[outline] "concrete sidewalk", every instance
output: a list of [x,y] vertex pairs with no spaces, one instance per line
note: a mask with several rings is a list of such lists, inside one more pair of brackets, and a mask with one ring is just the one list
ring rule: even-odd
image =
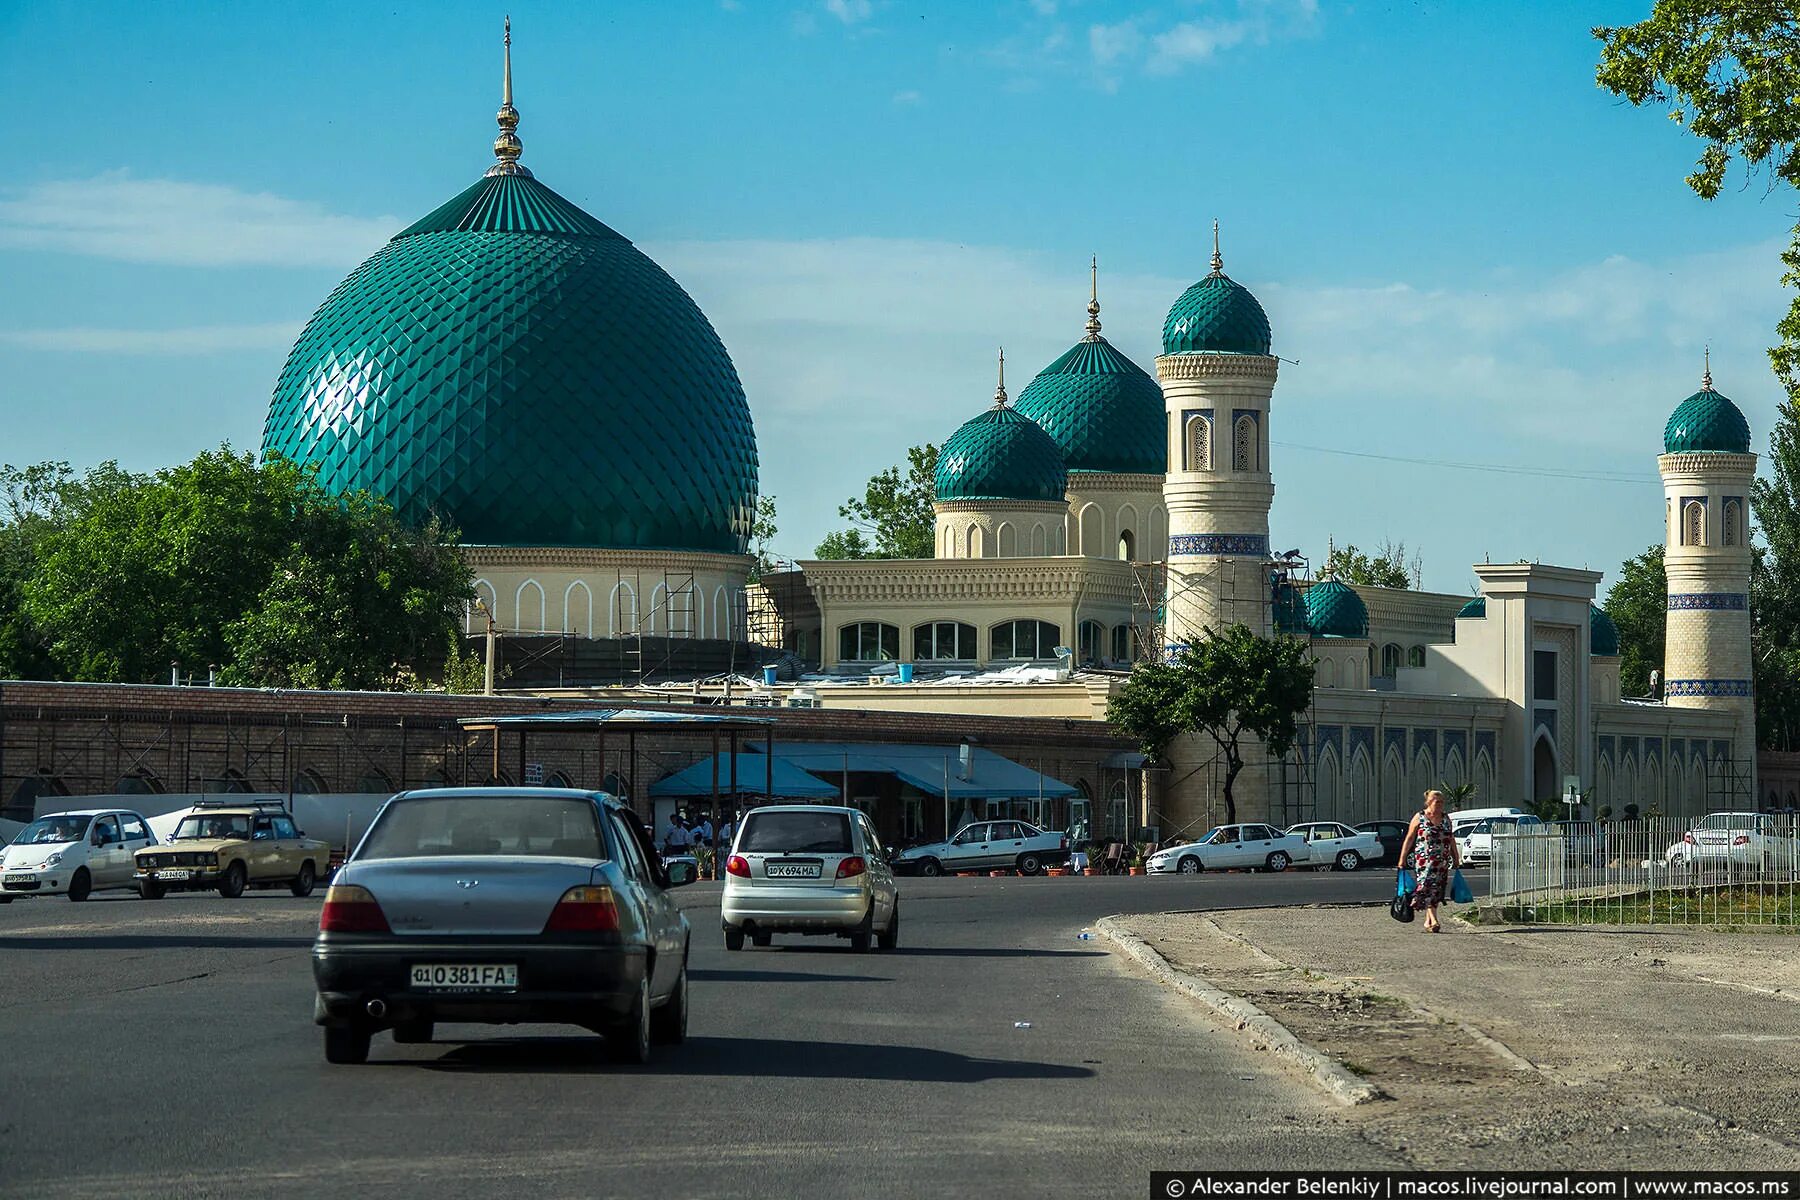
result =
[[1382,906],[1265,909],[1135,916],[1119,921],[1173,963],[1256,1003],[1306,1041],[1376,1084],[1393,1098],[1348,1112],[1367,1138],[1421,1167],[1800,1169],[1800,937],[1663,929],[1474,928],[1452,919],[1437,936],[1391,920]]

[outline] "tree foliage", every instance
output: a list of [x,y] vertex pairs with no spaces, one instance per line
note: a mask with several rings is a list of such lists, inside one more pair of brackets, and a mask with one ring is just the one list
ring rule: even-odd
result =
[[224,682],[260,686],[394,688],[439,654],[456,629],[472,580],[451,532],[435,525],[417,531],[403,524],[384,503],[366,495],[335,497],[321,488],[312,472],[278,459],[263,464],[224,448],[149,475],[131,474],[109,463],[78,478],[62,463],[0,473],[7,504],[0,545],[28,546],[4,571],[20,603],[7,613],[28,636],[11,640],[41,647],[45,675],[99,681],[156,682],[167,678],[172,661],[195,673],[216,665]]
[[1314,669],[1304,641],[1284,636],[1265,639],[1239,623],[1217,634],[1210,632],[1176,652],[1172,660],[1140,663],[1108,705],[1108,721],[1135,739],[1147,757],[1161,761],[1171,743],[1185,732],[1205,733],[1217,745],[1227,764],[1222,789],[1227,823],[1236,822],[1234,784],[1243,767],[1247,739],[1259,740],[1271,757],[1284,757],[1294,745],[1299,717],[1311,705]]
[[776,499],[775,495],[759,495],[756,502],[751,530],[751,544],[754,561],[750,574],[751,581],[757,581],[775,568],[777,561],[771,549],[771,543],[778,533]]
[[923,559],[935,556],[935,516],[933,508],[938,446],[929,444],[908,448],[904,474],[898,465],[887,468],[869,480],[862,498],[852,498],[839,508],[839,514],[851,522],[851,529],[829,533],[816,550],[818,558]]
[[1651,671],[1661,672],[1663,668],[1667,609],[1667,593],[1663,545],[1652,545],[1641,554],[1622,563],[1618,576],[1605,596],[1602,606],[1618,628],[1621,651],[1621,695],[1647,697],[1651,692],[1649,677]]
[[1326,567],[1330,576],[1349,584],[1400,589],[1416,588],[1422,573],[1422,559],[1416,552],[1409,560],[1404,542],[1384,541],[1374,554],[1365,554],[1352,544],[1334,548],[1328,556]]
[[1752,502],[1762,543],[1754,550],[1750,597],[1753,664],[1759,746],[1779,750],[1800,749],[1800,422],[1794,402],[1782,405],[1771,439],[1767,476],[1752,481]]

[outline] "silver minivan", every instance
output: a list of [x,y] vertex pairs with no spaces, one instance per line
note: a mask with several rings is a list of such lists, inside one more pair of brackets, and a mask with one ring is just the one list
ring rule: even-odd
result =
[[848,937],[855,952],[866,952],[874,940],[886,951],[898,945],[899,920],[898,891],[877,832],[864,813],[852,807],[794,805],[755,808],[745,815],[727,860],[721,909],[727,950],[742,950],[747,937],[758,946],[768,946],[776,933]]

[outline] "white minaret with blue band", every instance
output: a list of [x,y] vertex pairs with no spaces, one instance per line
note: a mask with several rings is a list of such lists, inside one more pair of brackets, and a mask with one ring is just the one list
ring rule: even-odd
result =
[[1253,295],[1223,273],[1215,220],[1211,273],[1188,289],[1169,310],[1163,333],[1163,354],[1155,361],[1167,415],[1168,467],[1163,491],[1169,516],[1168,574],[1163,638],[1170,649],[1195,640],[1205,631],[1241,623],[1266,636],[1272,629],[1268,579],[1269,516],[1274,490],[1269,464],[1269,409],[1278,369],[1267,316]]
[[1749,425],[1736,405],[1713,388],[1709,356],[1700,391],[1682,401],[1666,423],[1664,453],[1657,459],[1666,499],[1667,617],[1663,693],[1668,706],[1731,711],[1738,719],[1732,750],[1738,795],[1707,797],[1710,807],[1755,807],[1756,736],[1748,591],[1750,578],[1749,497],[1758,457],[1750,451]]

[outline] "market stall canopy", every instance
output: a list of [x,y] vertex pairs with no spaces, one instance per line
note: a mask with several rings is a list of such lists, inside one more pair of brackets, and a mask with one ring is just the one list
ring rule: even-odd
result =
[[[906,745],[871,743],[777,743],[775,750],[776,761],[829,779],[844,772],[893,775],[905,783],[930,794],[983,799],[1064,798],[1078,795],[1076,788],[991,751],[969,745],[966,769],[963,764],[963,745]],[[745,758],[761,761],[760,746],[751,744]],[[745,777],[740,765],[740,783]]]
[[[786,762],[779,753],[772,764],[765,754],[740,753],[735,757],[738,794],[790,799],[837,799],[840,795],[839,787]],[[708,757],[651,785],[649,794],[654,798],[689,798],[728,795],[733,765],[731,755],[722,755]]]

